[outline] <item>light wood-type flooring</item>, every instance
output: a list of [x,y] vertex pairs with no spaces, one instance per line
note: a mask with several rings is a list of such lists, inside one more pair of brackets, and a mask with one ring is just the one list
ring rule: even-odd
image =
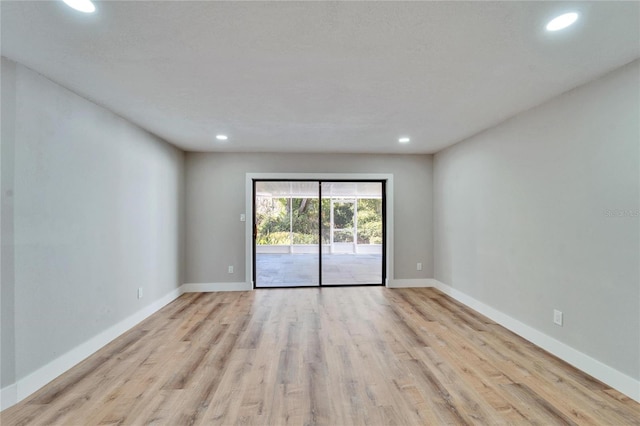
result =
[[539,424],[619,425],[640,424],[640,405],[434,289],[389,289],[382,287],[267,289],[250,292],[187,293],[27,399],[1,413],[2,425],[44,424],[87,425],[144,424],[173,425],[207,424],[284,425],[341,425],[360,424],[383,425],[464,425]]

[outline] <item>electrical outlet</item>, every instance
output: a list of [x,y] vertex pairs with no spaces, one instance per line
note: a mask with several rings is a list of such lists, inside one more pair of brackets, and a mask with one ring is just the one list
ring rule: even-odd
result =
[[415,268],[419,271],[422,271],[423,267],[421,262],[417,263],[417,268]]
[[563,312],[562,312],[558,310],[554,309],[553,314],[553,320],[556,325],[562,326],[563,324]]
[[228,268],[228,273],[230,274],[234,273],[234,267],[233,265],[229,265]]
[[137,295],[138,299],[141,299],[143,296],[143,289],[141,286],[139,289],[138,287]]

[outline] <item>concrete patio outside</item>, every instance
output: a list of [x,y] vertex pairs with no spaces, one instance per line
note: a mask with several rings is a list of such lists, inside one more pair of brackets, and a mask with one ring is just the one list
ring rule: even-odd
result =
[[[256,287],[282,287],[319,286],[319,263],[318,254],[298,254],[258,253],[256,257]],[[349,285],[382,284],[382,254],[326,254],[322,255],[322,269],[323,285]]]

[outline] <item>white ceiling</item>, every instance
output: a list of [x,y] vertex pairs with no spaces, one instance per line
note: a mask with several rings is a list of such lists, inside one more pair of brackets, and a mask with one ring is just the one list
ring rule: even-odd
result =
[[[433,153],[546,100],[640,57],[640,11],[638,2],[268,2],[158,1],[96,2],[98,11],[91,16],[75,12],[61,2],[1,1],[2,54],[41,73],[64,86],[104,106],[183,149],[199,151]],[[544,26],[549,19],[566,10],[578,10],[582,16],[577,25],[563,32],[545,33]],[[410,144],[398,145],[397,138],[406,135],[412,138]],[[230,135],[225,143],[214,139],[217,132]]]

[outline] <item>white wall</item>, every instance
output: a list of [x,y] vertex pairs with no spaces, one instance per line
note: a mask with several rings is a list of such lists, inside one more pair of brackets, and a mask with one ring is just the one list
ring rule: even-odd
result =
[[0,389],[5,387],[15,382],[15,320],[14,299],[15,295],[14,274],[14,255],[13,240],[14,236],[13,199],[13,166],[15,127],[15,64],[2,58],[2,63],[0,76],[1,90],[1,104],[0,115],[2,119],[1,127],[0,174],[0,241],[0,340]]
[[[432,155],[377,155],[283,154],[187,153],[186,202],[186,278],[188,283],[218,283],[251,281],[245,275],[245,224],[239,221],[239,214],[245,212],[245,173],[376,173],[393,174],[394,186],[394,275],[394,279],[424,279],[432,277]],[[416,271],[416,262],[423,262],[423,271]],[[227,265],[234,265],[235,274],[228,274]]]
[[[640,69],[638,61],[579,88],[435,155],[434,170],[435,279],[526,324],[636,380],[640,379],[640,219],[637,212],[640,207],[640,100]],[[552,324],[553,308],[564,311],[564,327]],[[610,212],[630,211],[614,218]]]
[[[245,227],[237,218],[245,209],[245,173],[390,173],[394,175],[395,279],[438,279],[438,280],[639,380],[640,376],[640,222],[636,214],[640,206],[639,63],[635,63],[518,116],[471,139],[432,156],[190,153],[185,156],[159,139],[22,66],[2,58],[2,196],[1,387],[5,387],[177,289],[180,283],[245,282]],[[565,311],[565,327],[554,326],[550,320],[553,307]],[[144,299],[136,299],[137,287],[144,287]],[[229,264],[237,265],[235,275],[226,273]],[[631,211],[631,215],[612,217],[617,211]],[[424,271],[415,271],[416,262],[423,262]]]
[[[21,65],[2,58],[2,113],[2,241],[3,245],[2,268],[2,343],[13,342],[4,335],[16,334],[12,347],[2,347],[3,381],[3,387],[15,380],[19,381],[36,370],[177,289],[182,281],[184,178],[184,156],[181,152],[109,111],[82,98]],[[144,298],[137,299],[138,287],[144,288]],[[4,220],[5,216],[14,218],[12,224]],[[12,321],[5,323],[5,313]]]

